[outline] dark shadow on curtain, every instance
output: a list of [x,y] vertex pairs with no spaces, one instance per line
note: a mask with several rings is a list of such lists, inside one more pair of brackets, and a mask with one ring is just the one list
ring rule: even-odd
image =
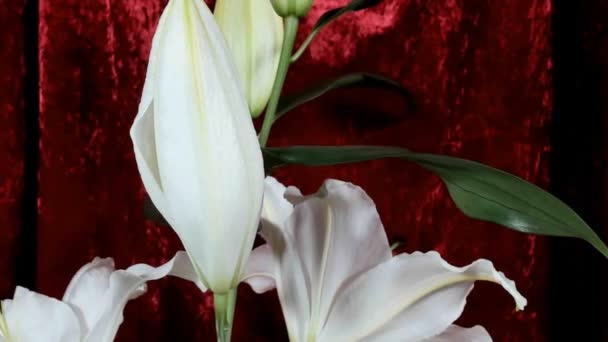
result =
[[[606,149],[602,136],[605,132],[602,108],[603,99],[600,95],[600,83],[603,76],[602,70],[608,61],[600,59],[600,45],[606,42],[606,22],[608,5],[599,0],[574,1],[570,0],[555,0],[553,17],[554,101],[551,136],[552,151],[550,167],[551,191],[571,206],[603,237],[605,198]],[[608,319],[606,308],[606,260],[595,250],[583,242],[556,238],[551,240],[551,266],[549,284],[549,341],[606,341],[605,324]]]
[[31,289],[36,289],[37,225],[38,212],[37,208],[38,188],[39,142],[40,131],[39,124],[39,95],[38,30],[38,0],[28,0],[25,4],[23,15],[24,34],[25,38],[24,45],[24,55],[26,70],[24,84],[24,117],[25,133],[24,188],[22,208],[22,228],[16,258],[15,279],[17,284]]

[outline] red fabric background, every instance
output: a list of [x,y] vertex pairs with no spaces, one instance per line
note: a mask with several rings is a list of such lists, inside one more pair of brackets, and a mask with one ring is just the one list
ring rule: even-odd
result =
[[0,231],[2,235],[0,242],[0,296],[4,298],[12,294],[14,286],[14,259],[18,251],[17,247],[21,225],[21,205],[23,197],[23,188],[25,137],[24,138],[25,124],[23,119],[24,111],[23,95],[25,76],[24,53],[23,49],[24,31],[21,22],[25,0],[17,0],[6,4],[2,3],[0,7],[0,21],[6,29],[0,30],[0,41],[4,46],[0,51],[0,219]]
[[[352,71],[372,71],[397,79],[411,90],[416,106],[412,109],[396,95],[377,90],[341,90],[300,108],[275,125],[269,145],[305,144],[391,144],[426,152],[445,153],[480,161],[516,174],[539,185],[547,187],[548,121],[552,108],[550,27],[551,9],[550,0],[472,1],[438,0],[386,0],[376,7],[349,15],[325,29],[289,73],[285,93],[295,92],[314,82]],[[39,0],[40,144],[38,243],[36,285],[39,292],[59,297],[75,271],[95,256],[113,256],[120,268],[138,262],[161,264],[181,247],[171,229],[143,221],[142,206],[144,194],[137,172],[128,131],[135,115],[144,78],[151,39],[165,0]],[[391,240],[400,239],[406,242],[401,251],[438,249],[451,263],[464,264],[481,257],[488,258],[517,283],[530,304],[524,312],[514,314],[512,301],[499,287],[483,284],[476,287],[460,324],[483,324],[498,341],[545,341],[547,324],[546,300],[548,259],[545,238],[528,236],[465,218],[453,205],[438,179],[412,165],[396,161],[379,161],[348,166],[316,168],[289,167],[277,173],[278,179],[312,193],[327,176],[350,181],[362,186],[375,200]],[[12,254],[20,225],[19,205],[22,169],[22,107],[19,91],[24,73],[20,24],[16,19],[24,1],[10,1],[0,8],[0,20],[14,30],[0,31],[0,40],[9,47],[0,51],[1,112],[0,223],[7,237],[0,240],[0,272],[12,274]],[[120,334],[120,341],[213,341],[215,337],[211,296],[198,293],[193,286],[175,278],[151,283],[147,295],[129,304]],[[275,294],[257,296],[243,285],[239,293],[234,341],[271,341],[287,339]],[[316,0],[310,15],[304,21],[297,41],[301,42],[317,18],[326,10],[345,4],[347,0]],[[0,280],[0,293],[7,297],[15,284],[10,276]]]

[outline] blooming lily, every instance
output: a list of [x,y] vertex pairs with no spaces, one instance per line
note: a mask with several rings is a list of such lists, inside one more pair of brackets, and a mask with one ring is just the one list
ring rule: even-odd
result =
[[161,17],[153,40],[147,74],[139,110],[131,130],[137,164],[145,187],[154,204],[176,232],[190,257],[198,275],[205,286],[217,294],[227,294],[236,288],[252,248],[258,226],[263,194],[263,162],[260,148],[235,66],[221,32],[212,14],[202,0],[170,0]]
[[72,279],[61,301],[17,286],[13,299],[1,301],[2,312],[0,323],[0,342],[112,342],[123,319],[122,313],[128,301],[142,295],[146,290],[146,281],[159,279],[169,275],[177,276],[195,282],[198,286],[202,287],[185,252],[178,252],[172,260],[157,268],[142,264],[135,265],[125,270],[115,270],[113,260],[109,258],[96,258],[90,263],[82,267]]
[[282,18],[277,15],[269,0],[217,0],[214,10],[214,15],[230,49],[239,73],[252,117],[260,116],[270,97],[277,71],[284,31]]
[[257,292],[264,292],[276,287],[291,341],[492,341],[489,335],[483,327],[463,328],[452,324],[463,311],[467,296],[476,280],[490,281],[500,285],[514,297],[517,309],[523,309],[527,301],[517,290],[514,283],[495,269],[490,261],[480,259],[465,267],[455,267],[449,264],[436,252],[403,254],[393,257],[385,232],[374,203],[362,189],[352,184],[328,179],[315,195],[304,197],[295,187],[286,188],[271,177],[266,182],[267,193],[264,201],[262,233],[267,243],[253,251],[244,280]]

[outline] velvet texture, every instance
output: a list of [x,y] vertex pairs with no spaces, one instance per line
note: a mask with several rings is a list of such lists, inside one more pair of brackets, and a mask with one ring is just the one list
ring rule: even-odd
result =
[[19,240],[23,216],[21,212],[24,189],[25,138],[24,103],[25,73],[24,28],[20,20],[23,15],[25,1],[13,1],[9,6],[0,6],[0,21],[10,29],[0,31],[0,40],[5,47],[0,50],[0,180],[0,227],[3,237],[0,241],[0,293],[3,297],[12,292],[15,281],[16,271],[15,262],[16,256],[19,251]]
[[[142,207],[145,194],[137,172],[128,131],[135,116],[143,84],[151,39],[166,0],[47,0],[32,1],[12,0],[0,5],[0,19],[8,29],[0,30],[0,221],[3,236],[0,240],[0,295],[9,297],[17,282],[52,296],[60,296],[76,269],[96,256],[113,256],[120,268],[142,261],[158,266],[182,247],[171,229],[144,220]],[[567,113],[562,115],[552,141],[550,124],[554,108],[553,47],[568,49],[556,43],[551,24],[557,9],[568,10],[568,6],[548,0],[474,1],[432,0],[384,0],[376,7],[345,16],[323,31],[289,73],[284,93],[293,93],[326,78],[357,71],[372,71],[396,79],[411,91],[410,101],[378,88],[339,90],[293,111],[275,125],[268,146],[299,144],[390,144],[425,152],[442,153],[476,160],[513,173],[547,189],[551,175],[562,181],[553,187],[567,199],[584,208],[583,195],[567,192],[577,181],[567,181],[563,169],[574,154],[562,137],[572,122]],[[375,200],[391,241],[404,241],[399,251],[438,250],[451,263],[464,264],[478,258],[489,258],[514,281],[530,302],[525,311],[516,313],[511,298],[496,286],[480,284],[470,297],[460,325],[484,325],[497,341],[545,341],[578,314],[582,325],[586,312],[566,314],[557,302],[565,296],[576,296],[558,285],[569,276],[557,263],[568,260],[571,267],[587,259],[600,260],[588,246],[572,241],[559,241],[555,248],[543,237],[529,236],[464,217],[453,205],[439,179],[405,161],[378,161],[347,166],[314,168],[288,167],[275,174],[282,182],[299,186],[305,192],[314,192],[325,178],[332,177],[360,184]],[[215,341],[212,295],[199,293],[193,285],[174,278],[150,283],[148,294],[128,305],[118,341]],[[287,337],[275,293],[257,296],[244,285],[239,290],[234,341],[283,341]],[[298,46],[323,11],[345,4],[347,0],[316,0],[298,35]],[[606,31],[590,24],[574,31],[574,36],[592,29]],[[549,158],[555,145],[560,153],[550,169]],[[599,165],[591,176],[606,177]],[[600,151],[585,162],[606,158]],[[599,327],[586,327],[596,337],[600,336]],[[593,223],[600,227],[605,218],[597,216]],[[598,34],[596,41],[603,45],[605,35]],[[564,71],[571,61],[565,59],[560,66]],[[587,217],[602,207],[596,203]],[[571,308],[583,308],[572,299]],[[566,97],[568,86],[558,89]]]

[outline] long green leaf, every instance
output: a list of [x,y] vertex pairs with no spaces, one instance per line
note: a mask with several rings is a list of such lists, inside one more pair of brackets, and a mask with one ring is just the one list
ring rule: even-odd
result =
[[274,168],[290,164],[297,164],[311,166],[331,165],[365,161],[382,158],[397,158],[411,161],[438,175],[446,185],[450,195],[459,209],[469,217],[496,223],[521,232],[534,234],[580,238],[588,242],[608,258],[608,248],[591,228],[569,207],[557,198],[544,190],[516,176],[479,163],[463,159],[441,155],[417,153],[397,147],[363,146],[330,147],[314,146],[294,146],[290,147],[264,149],[266,166]]
[[352,0],[348,5],[330,10],[324,13],[317,21],[309,35],[292,57],[291,62],[296,62],[323,27],[327,25],[344,14],[353,11],[361,10],[375,5],[381,2],[383,0]]
[[377,74],[360,72],[362,73],[352,73],[322,82],[309,88],[303,92],[295,95],[287,96],[281,98],[279,104],[275,121],[296,107],[302,104],[313,100],[334,89],[348,87],[365,87],[384,88],[396,91],[411,101],[410,93],[396,81]]

